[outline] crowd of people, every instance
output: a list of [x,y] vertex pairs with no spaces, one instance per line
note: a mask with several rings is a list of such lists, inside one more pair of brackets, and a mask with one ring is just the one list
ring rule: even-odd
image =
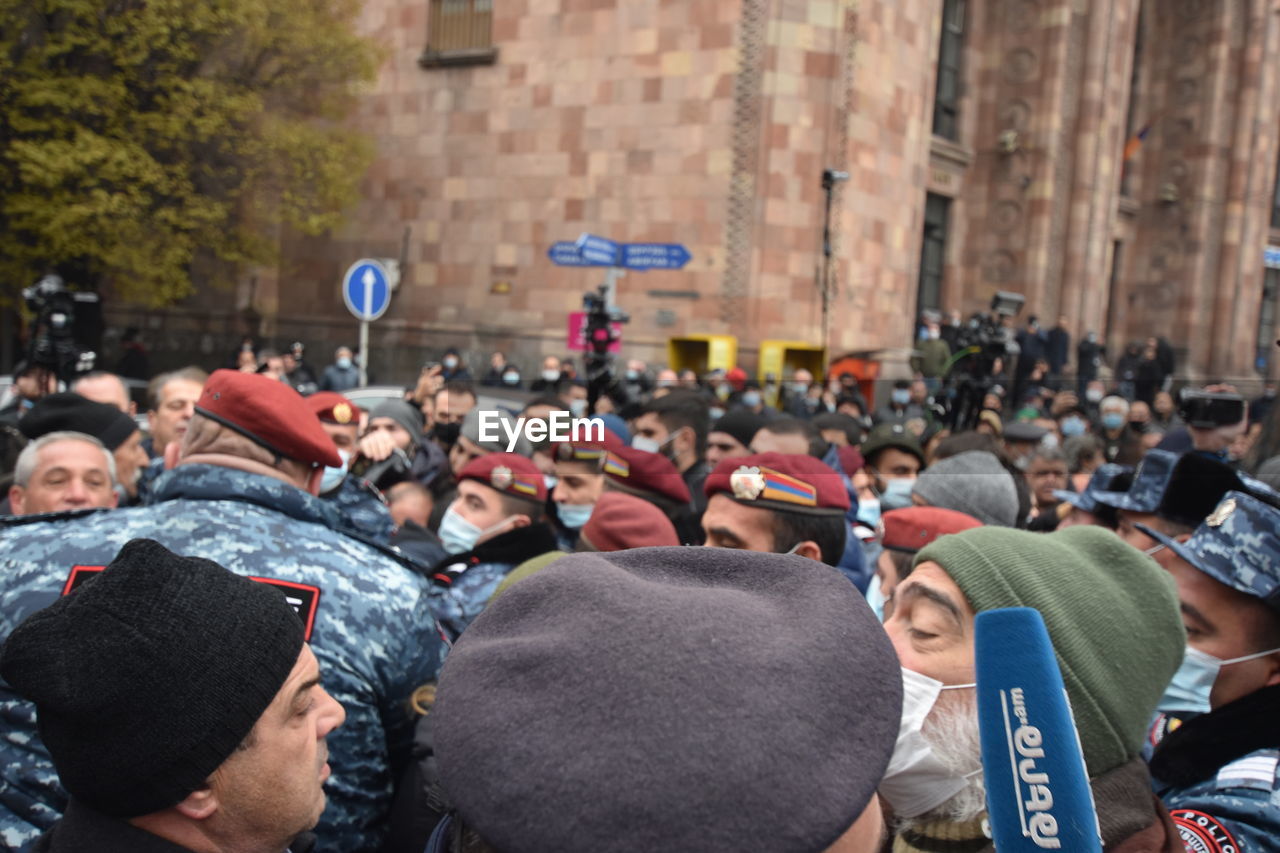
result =
[[[42,368],[24,367],[0,413],[0,462],[7,478],[0,534],[0,846],[19,851],[504,851],[975,851],[992,849],[975,693],[975,619],[985,611],[1028,606],[1042,614],[1067,689],[1106,851],[1275,850],[1280,832],[1280,460],[1266,458],[1279,414],[1265,394],[1228,425],[1185,423],[1152,340],[1128,368],[1067,376],[1070,338],[1023,329],[1020,358],[988,382],[972,423],[952,422],[950,321],[925,317],[911,377],[872,390],[847,373],[823,377],[800,367],[757,382],[738,367],[699,374],[627,360],[603,395],[569,361],[547,356],[532,383],[499,352],[481,377],[456,348],[427,364],[401,395],[362,407],[348,393],[360,383],[349,348],[317,374],[298,343],[281,353],[247,346],[223,369],[186,368],[150,378],[143,419],[119,376],[93,372],[63,386]],[[596,426],[566,440],[540,440],[530,426],[563,413]],[[508,411],[483,408],[496,390],[520,391]]]

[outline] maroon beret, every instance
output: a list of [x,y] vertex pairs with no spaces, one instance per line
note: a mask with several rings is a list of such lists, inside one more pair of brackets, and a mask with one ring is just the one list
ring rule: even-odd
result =
[[641,497],[655,496],[679,504],[688,504],[692,498],[689,489],[675,465],[664,456],[630,447],[624,446],[607,452],[603,470],[608,480],[624,492]]
[[507,496],[543,503],[548,496],[542,473],[529,458],[517,454],[501,452],[488,454],[473,460],[465,466],[457,476],[457,480],[472,480],[494,489]]
[[741,504],[778,511],[826,515],[843,514],[851,508],[848,492],[840,475],[816,458],[806,455],[771,453],[732,458],[721,462],[707,478],[704,489],[708,497],[722,492]]
[[846,474],[851,475],[865,467],[865,460],[858,447],[842,446],[837,449],[838,458]]
[[359,425],[360,408],[351,403],[345,396],[336,392],[322,391],[305,398],[308,405],[321,422],[338,425]]
[[881,538],[882,545],[887,549],[909,553],[914,553],[941,536],[957,533],[973,528],[983,526],[981,521],[969,515],[957,511],[935,507],[911,507],[886,512],[882,518],[883,532]]
[[343,464],[334,444],[299,393],[284,383],[259,374],[251,374],[229,369],[219,369],[210,376],[195,407],[196,413],[209,418],[241,434],[278,456],[300,462],[337,468]]
[[679,546],[680,542],[674,526],[658,507],[638,497],[618,492],[605,492],[596,502],[589,520],[580,533],[580,541],[592,550],[606,552],[653,546]]
[[609,451],[616,451],[626,446],[618,436],[606,429],[603,441],[567,441],[553,443],[548,450],[552,459],[558,461],[594,464],[598,467],[602,466],[604,458]]

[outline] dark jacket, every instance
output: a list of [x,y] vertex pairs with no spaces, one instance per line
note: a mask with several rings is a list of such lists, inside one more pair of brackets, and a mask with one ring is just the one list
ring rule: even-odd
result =
[[1070,333],[1064,329],[1055,327],[1048,332],[1047,360],[1052,373],[1057,374],[1061,373],[1069,363],[1071,339]]
[[[33,849],[34,853],[135,853],[190,853],[188,849],[137,828],[125,821],[101,815],[72,799],[63,818],[38,839]],[[315,836],[305,833],[294,839],[288,849],[289,853],[311,853],[315,846]]]

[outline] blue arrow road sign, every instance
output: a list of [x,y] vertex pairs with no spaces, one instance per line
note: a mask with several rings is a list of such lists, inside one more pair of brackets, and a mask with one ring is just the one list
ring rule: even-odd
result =
[[548,251],[548,256],[554,264],[562,266],[591,266],[596,265],[585,259],[579,251],[575,243],[561,241],[552,245]]
[[344,275],[342,286],[343,297],[347,307],[357,319],[367,322],[375,320],[384,314],[389,306],[391,293],[386,270],[378,261],[370,259],[361,259],[353,264]]
[[623,244],[621,266],[636,270],[659,269],[680,269],[690,261],[692,256],[685,246],[678,244]]
[[612,266],[618,266],[620,259],[620,247],[618,243],[585,232],[578,239],[575,244],[583,258],[595,265]]

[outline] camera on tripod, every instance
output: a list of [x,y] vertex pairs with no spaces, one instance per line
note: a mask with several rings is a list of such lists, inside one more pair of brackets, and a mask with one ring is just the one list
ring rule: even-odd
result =
[[1020,294],[1000,291],[994,295],[988,313],[975,313],[960,330],[952,358],[952,366],[946,377],[944,398],[947,406],[947,425],[954,430],[971,429],[977,422],[983,398],[992,387],[996,361],[1018,355],[1020,350],[1015,340],[1013,330],[1003,324],[1004,318],[1016,316],[1025,304],[1025,297]]
[[84,317],[84,311],[77,312],[77,306],[91,305],[97,308],[99,301],[98,294],[89,292],[74,292],[68,289],[60,276],[51,274],[44,277],[34,285],[23,290],[22,294],[28,309],[36,315],[27,354],[27,365],[52,372],[60,382],[69,383],[75,376],[93,370],[96,353],[82,349],[77,340],[78,324],[90,319]]

